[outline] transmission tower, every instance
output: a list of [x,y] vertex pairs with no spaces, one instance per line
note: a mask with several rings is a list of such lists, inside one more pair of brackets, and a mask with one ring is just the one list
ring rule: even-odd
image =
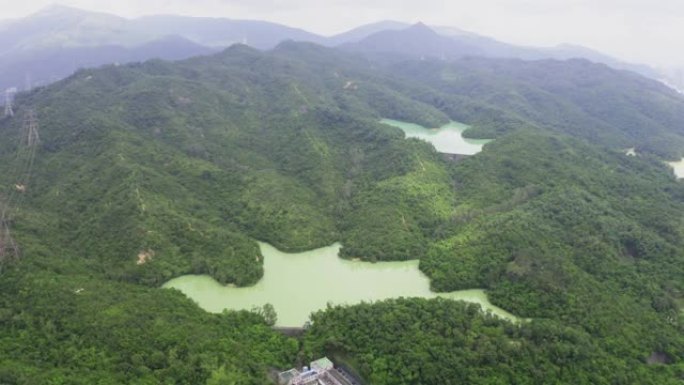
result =
[[5,91],[5,109],[4,116],[6,117],[10,117],[14,116],[13,105],[12,107],[13,99],[13,95],[16,91],[16,88],[10,88]]
[[20,259],[20,250],[19,246],[12,236],[11,231],[12,211],[16,211],[21,206],[22,196],[26,193],[28,183],[31,177],[34,158],[40,139],[38,128],[38,120],[34,109],[27,109],[25,113],[23,124],[21,130],[20,141],[16,159],[15,170],[12,174],[16,176],[14,187],[9,194],[0,205],[0,273],[2,270],[4,263]]
[[40,141],[38,129],[38,121],[34,109],[28,109],[25,114],[23,127],[22,128],[22,141],[21,145],[25,146],[29,148],[34,148]]

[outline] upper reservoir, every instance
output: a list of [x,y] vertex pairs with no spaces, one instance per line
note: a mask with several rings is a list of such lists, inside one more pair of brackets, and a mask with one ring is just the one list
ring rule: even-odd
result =
[[292,254],[284,253],[265,243],[259,243],[264,259],[264,277],[254,286],[240,288],[222,285],[209,276],[187,275],[169,281],[162,287],[178,289],[194,300],[204,309],[211,312],[220,312],[225,309],[246,310],[269,303],[273,305],[277,313],[277,327],[301,327],[312,312],[325,308],[328,303],[339,304],[348,304],[402,297],[416,297],[431,298],[440,297],[477,303],[487,311],[512,321],[518,321],[515,316],[491,304],[483,290],[468,290],[449,293],[433,293],[429,287],[429,279],[418,268],[419,261],[369,263],[338,258],[339,244],[302,253]]
[[672,167],[677,178],[684,178],[684,159],[681,160],[677,162],[668,162],[668,164]]
[[380,122],[392,126],[402,129],[407,137],[419,138],[433,144],[436,150],[441,153],[467,155],[473,155],[482,151],[482,146],[492,140],[487,139],[469,139],[463,138],[462,133],[469,128],[469,126],[458,122],[451,122],[439,128],[427,128],[416,124],[388,119],[384,119]]

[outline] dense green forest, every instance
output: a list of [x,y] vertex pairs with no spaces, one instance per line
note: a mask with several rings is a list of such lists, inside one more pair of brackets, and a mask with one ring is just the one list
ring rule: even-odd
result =
[[481,58],[469,58],[454,62],[434,61],[428,63],[405,61],[385,63],[392,71],[429,85],[448,95],[444,98],[429,92],[421,95],[420,99],[439,107],[455,119],[477,126],[470,134],[485,137],[508,131],[523,123],[564,133],[615,148],[636,148],[641,151],[676,159],[684,155],[682,101],[681,95],[664,85],[625,71],[619,71],[584,60],[557,61],[553,60],[527,61],[510,59],[500,60]]
[[[17,96],[17,117],[0,120],[0,197],[9,207],[7,223],[21,248],[21,258],[2,261],[0,284],[0,383],[115,383],[242,384],[266,382],[269,370],[285,368],[318,354],[331,354],[350,363],[371,383],[517,383],[673,384],[684,379],[684,330],[681,321],[684,296],[684,187],[662,161],[682,155],[684,100],[652,81],[581,61],[537,62],[467,59],[455,62],[383,61],[290,41],[267,53],[237,45],[217,55],[173,63],[158,61],[81,71],[59,83]],[[187,273],[208,274],[225,284],[250,285],[264,274],[257,239],[287,251],[307,250],[341,241],[343,257],[373,261],[417,259],[437,291],[484,287],[494,303],[532,322],[514,325],[477,312],[477,306],[442,300],[400,300],[329,309],[317,314],[301,342],[271,331],[262,315],[248,311],[209,315],[178,292],[158,289],[163,282]],[[481,153],[454,164],[425,142],[404,138],[401,130],[378,123],[381,118],[399,119],[434,127],[455,119],[474,125],[468,135],[496,137]],[[40,142],[28,163],[21,117],[31,107],[40,119]],[[623,148],[637,146],[639,157],[625,156]],[[17,193],[15,183],[26,178],[26,191]],[[654,352],[662,363],[648,363]]]
[[449,300],[400,299],[374,304],[363,304],[350,307],[332,307],[311,316],[313,325],[305,337],[302,354],[307,357],[314,357],[323,353],[330,354],[339,361],[355,367],[372,384],[554,384],[678,384],[677,370],[673,368],[644,366],[639,360],[626,359],[610,354],[587,333],[554,320],[540,319],[517,327],[481,312],[478,306]]
[[273,367],[279,368],[290,365],[298,350],[298,342],[273,332],[260,316],[249,312],[231,312],[219,315],[205,313],[178,292],[148,288],[104,279],[81,273],[69,274],[29,267],[24,267],[3,275],[0,285],[2,292],[0,304],[0,384],[152,384],[167,383],[190,384],[262,384],[267,381],[267,371]]

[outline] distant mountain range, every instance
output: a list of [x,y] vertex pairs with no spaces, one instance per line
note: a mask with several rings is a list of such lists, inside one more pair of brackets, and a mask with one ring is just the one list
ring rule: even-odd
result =
[[52,6],[25,18],[6,21],[0,25],[0,89],[16,86],[26,88],[26,78],[30,78],[33,85],[43,85],[68,76],[79,68],[97,66],[110,63],[123,63],[153,59],[177,60],[213,52],[236,43],[246,43],[260,49],[269,49],[286,39],[320,42],[322,38],[304,31],[268,22],[170,16],[152,16],[135,19],[127,19],[111,15],[86,11],[62,6]]
[[536,60],[549,59],[566,60],[576,58],[581,58],[608,65],[614,68],[628,70],[653,78],[659,78],[660,74],[655,70],[645,65],[625,63],[609,56],[584,47],[566,44],[548,48],[518,46],[501,42],[494,39],[453,28],[445,27],[430,27],[419,23],[413,26],[407,25],[402,29],[389,29],[377,32],[355,42],[347,43],[341,46],[346,49],[365,52],[388,53],[395,53],[423,57],[442,58],[447,60],[473,56],[499,58],[513,58],[525,60]]
[[87,11],[63,6],[55,5],[22,19],[10,21],[6,25],[1,25],[0,45],[2,54],[22,50],[35,50],[50,47],[59,47],[117,45],[128,47],[136,46],[171,35],[181,36],[198,44],[211,47],[226,47],[236,43],[246,43],[258,49],[270,49],[283,40],[298,40],[316,42],[321,42],[324,38],[305,31],[269,22],[160,15],[129,19],[107,14]]
[[176,60],[211,53],[237,43],[246,44],[258,49],[267,50],[286,40],[303,41],[365,53],[440,58],[451,60],[469,56],[521,59],[525,60],[582,58],[618,69],[628,70],[662,81],[674,88],[684,89],[684,80],[680,73],[658,71],[648,66],[627,63],[584,47],[570,45],[542,48],[517,46],[452,27],[431,27],[420,23],[413,25],[395,21],[383,21],[358,27],[347,32],[328,37],[274,23],[258,21],[159,15],[131,19],[56,5],[22,19],[0,21],[0,89],[16,86],[26,89],[27,83],[42,85],[64,78],[79,68],[152,59]]
[[215,50],[197,44],[179,36],[169,36],[130,48],[119,45],[108,45],[73,47],[53,47],[31,51],[21,51],[13,54],[9,57],[3,56],[0,60],[0,88],[15,86],[23,88],[48,84],[68,76],[80,68],[97,67],[107,64],[117,64],[148,60],[152,58],[157,58],[169,60],[178,60],[211,53]]

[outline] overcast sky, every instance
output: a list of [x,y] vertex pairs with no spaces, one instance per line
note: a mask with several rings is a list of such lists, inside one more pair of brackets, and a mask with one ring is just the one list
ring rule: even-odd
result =
[[[509,42],[530,45],[553,45],[564,42],[582,45],[600,50],[626,60],[662,66],[684,66],[684,0],[279,0],[61,0],[60,4],[132,17],[150,14],[175,14],[268,20],[327,35],[337,33],[365,23],[389,19],[410,22],[422,21],[428,24],[458,27]],[[25,16],[53,3],[49,0],[0,0],[0,18],[11,18]]]

